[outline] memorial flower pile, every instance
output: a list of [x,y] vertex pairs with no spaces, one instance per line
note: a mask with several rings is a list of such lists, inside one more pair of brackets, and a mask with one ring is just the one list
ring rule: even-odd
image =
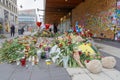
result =
[[85,62],[89,62],[91,60],[96,59],[100,60],[101,58],[101,56],[99,52],[95,46],[88,40],[90,39],[85,38],[83,39],[80,35],[76,35],[76,34],[71,33],[69,34],[65,34],[62,36],[59,37],[54,41],[57,42],[55,46],[53,47],[52,48],[50,54],[51,52],[52,57],[51,57],[54,63],[55,61],[55,63],[60,65],[62,66],[66,66],[66,63],[68,67],[79,67],[77,66],[85,67]]

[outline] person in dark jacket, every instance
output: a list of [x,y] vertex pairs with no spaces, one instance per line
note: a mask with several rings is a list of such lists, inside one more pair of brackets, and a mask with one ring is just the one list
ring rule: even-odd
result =
[[22,28],[21,31],[22,35],[24,32],[24,28]]
[[54,29],[54,33],[57,33],[58,32],[57,25],[55,23],[53,29]]
[[15,30],[15,26],[13,24],[11,27],[11,38],[13,36],[14,38]]

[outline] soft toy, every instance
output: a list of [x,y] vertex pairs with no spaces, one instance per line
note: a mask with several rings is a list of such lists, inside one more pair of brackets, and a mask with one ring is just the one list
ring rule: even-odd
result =
[[100,61],[98,60],[92,60],[88,63],[86,63],[86,67],[90,72],[95,74],[101,72],[102,70],[102,65]]
[[102,63],[103,67],[110,69],[114,67],[115,67],[116,63],[116,61],[114,57],[110,56],[102,58]]

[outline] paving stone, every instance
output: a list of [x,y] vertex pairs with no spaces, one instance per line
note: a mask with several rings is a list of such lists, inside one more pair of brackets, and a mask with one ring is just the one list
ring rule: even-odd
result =
[[72,78],[72,80],[93,80],[86,74],[77,74],[79,75],[74,75]]
[[108,71],[103,72],[113,80],[120,80],[120,75],[119,77],[120,73],[118,70],[114,69],[108,69]]
[[31,76],[31,80],[50,80],[51,77],[48,71],[33,71]]
[[16,69],[16,66],[8,64],[0,64],[0,80],[9,80],[9,79]]
[[56,76],[51,79],[53,80],[72,80],[69,76],[65,75],[61,75],[63,76]]

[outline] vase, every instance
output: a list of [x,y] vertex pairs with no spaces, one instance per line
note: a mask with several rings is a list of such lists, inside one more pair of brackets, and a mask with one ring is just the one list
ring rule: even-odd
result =
[[20,61],[18,59],[16,62],[16,65],[20,65]]
[[63,66],[64,68],[68,68],[68,64],[69,56],[63,56]]
[[19,61],[21,62],[21,66],[25,66],[26,64],[26,60],[27,59],[23,58]]
[[32,60],[32,56],[29,56],[28,61],[31,62]]
[[35,58],[36,57],[32,56],[32,66],[36,65],[35,64]]

